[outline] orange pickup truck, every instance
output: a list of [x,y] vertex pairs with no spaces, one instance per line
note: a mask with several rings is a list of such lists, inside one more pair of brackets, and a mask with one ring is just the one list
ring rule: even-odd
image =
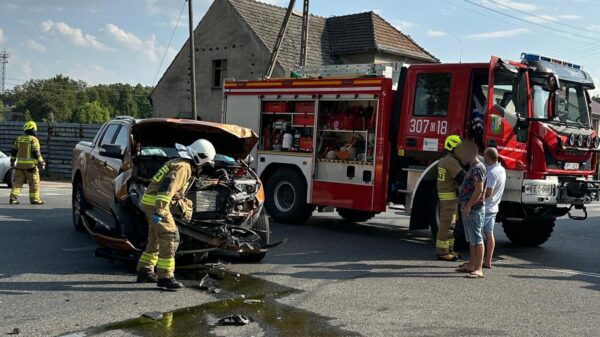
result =
[[102,247],[95,251],[97,256],[113,259],[135,260],[146,246],[147,226],[141,207],[141,198],[152,176],[167,161],[177,156],[175,143],[187,145],[200,138],[207,139],[213,143],[218,153],[213,166],[203,170],[190,186],[186,197],[194,202],[193,220],[185,221],[179,216],[176,203],[172,210],[181,234],[178,256],[191,257],[193,262],[213,250],[226,250],[236,252],[249,261],[261,261],[268,249],[274,246],[269,244],[269,220],[263,208],[264,193],[261,181],[249,166],[249,154],[257,142],[257,136],[252,130],[236,126],[183,119],[150,119],[138,120],[125,116],[118,117],[102,126],[92,142],[81,142],[75,147],[72,165],[72,209],[73,223],[76,230],[89,232]]

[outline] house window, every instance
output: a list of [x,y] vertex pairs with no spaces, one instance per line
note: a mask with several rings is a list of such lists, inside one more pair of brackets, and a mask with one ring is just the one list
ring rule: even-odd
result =
[[449,98],[451,81],[451,74],[441,73],[427,73],[425,74],[419,74],[417,78],[414,108],[414,116],[426,117],[429,116],[446,116],[448,113]]
[[223,59],[219,60],[213,60],[212,63],[212,87],[215,88],[221,88],[222,86],[223,81],[226,77],[227,75],[227,61],[226,59]]

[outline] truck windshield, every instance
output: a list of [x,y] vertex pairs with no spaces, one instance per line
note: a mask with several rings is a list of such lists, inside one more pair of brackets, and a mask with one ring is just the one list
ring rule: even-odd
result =
[[539,85],[533,85],[533,100],[534,118],[545,119],[549,118],[549,113],[548,104],[550,97],[554,97],[555,101],[552,121],[589,127],[590,123],[587,105],[587,99],[585,93],[585,89],[582,85],[575,83],[563,81],[559,90],[552,94]]
[[579,84],[563,81],[560,86],[560,90],[557,91],[557,104],[555,104],[554,119],[563,122],[577,124],[587,127],[589,126],[589,116],[587,106],[587,100],[583,86]]

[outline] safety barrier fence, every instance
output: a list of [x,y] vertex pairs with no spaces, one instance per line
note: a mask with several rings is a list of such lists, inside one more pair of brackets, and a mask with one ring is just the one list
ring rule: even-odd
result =
[[[37,123],[38,127],[38,135],[41,145],[41,151],[46,163],[46,173],[53,176],[64,178],[70,177],[73,152],[74,148],[79,141],[91,141],[99,129],[101,125],[93,124],[57,123]],[[10,151],[13,143],[16,137],[23,134],[23,122],[0,122],[0,151],[4,152],[6,155],[10,155]]]

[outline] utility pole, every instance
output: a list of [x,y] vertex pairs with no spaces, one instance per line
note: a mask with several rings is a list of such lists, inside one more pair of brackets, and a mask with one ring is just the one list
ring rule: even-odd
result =
[[306,67],[307,50],[308,40],[309,18],[310,14],[309,13],[309,0],[304,0],[303,12],[302,27],[301,38],[300,61],[300,67]]
[[0,60],[1,68],[0,89],[0,94],[3,94],[5,91],[6,71],[6,65],[8,62],[9,55],[5,50],[1,51],[0,52]]
[[272,76],[273,71],[277,61],[277,59],[281,44],[285,36],[285,32],[286,32],[289,20],[294,8],[295,0],[290,0],[290,2],[277,38],[266,72],[264,77],[268,79]]
[[193,9],[192,0],[188,0],[189,18],[189,26],[190,56],[191,68],[190,66],[191,74],[191,97],[192,115],[194,120],[197,120],[196,84],[195,59],[195,48],[194,37],[193,14]]

